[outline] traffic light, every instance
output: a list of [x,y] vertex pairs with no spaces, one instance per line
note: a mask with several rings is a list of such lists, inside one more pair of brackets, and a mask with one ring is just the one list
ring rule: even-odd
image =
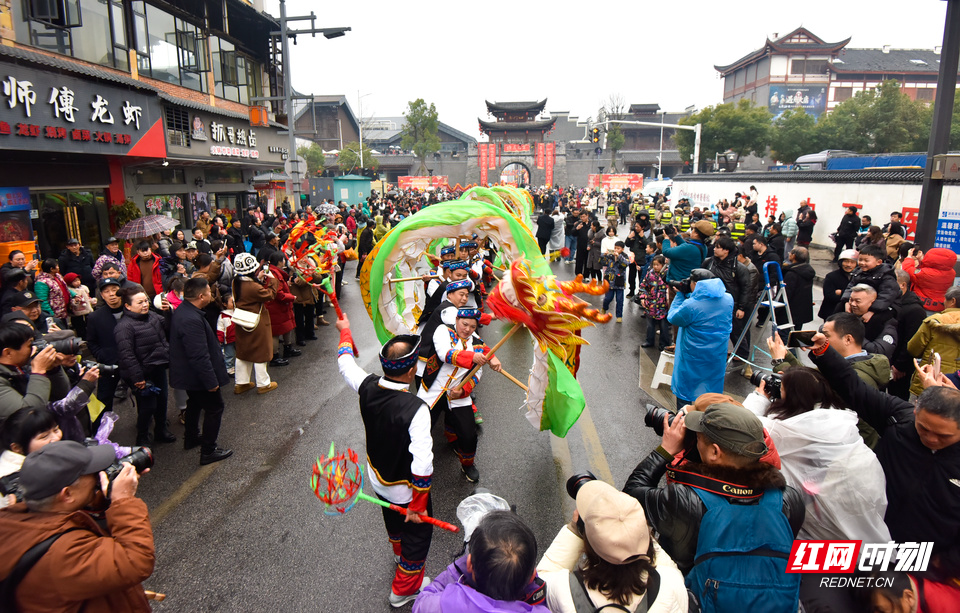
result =
[[592,131],[592,143],[599,143],[600,141],[600,132],[599,128],[593,128]]

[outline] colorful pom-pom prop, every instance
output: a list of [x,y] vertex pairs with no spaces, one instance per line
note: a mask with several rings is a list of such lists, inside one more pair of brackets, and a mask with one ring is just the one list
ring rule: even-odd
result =
[[[313,467],[310,486],[316,496],[325,506],[324,512],[329,515],[340,515],[350,510],[358,500],[364,500],[406,515],[407,509],[367,495],[362,491],[363,481],[363,472],[358,462],[358,454],[348,447],[346,454],[335,454],[334,444],[332,442],[328,456],[319,458]],[[459,528],[452,524],[424,515],[419,515],[422,521],[452,532],[458,532]]]

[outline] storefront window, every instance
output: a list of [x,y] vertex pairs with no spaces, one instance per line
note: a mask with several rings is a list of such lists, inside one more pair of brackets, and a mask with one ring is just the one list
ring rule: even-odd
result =
[[38,234],[40,252],[42,258],[57,258],[65,247],[67,239],[75,237],[96,256],[102,251],[103,231],[109,232],[109,221],[103,191],[98,190],[84,191],[56,192],[43,192],[31,194],[32,207],[38,211],[38,221],[33,225]]
[[204,172],[204,179],[206,183],[243,183],[242,170],[235,168],[207,168]]
[[128,70],[127,44],[123,23],[122,0],[48,0],[41,2],[23,0],[12,5],[17,41],[60,54],[71,56],[94,63]]
[[183,169],[165,168],[143,168],[136,171],[135,180],[138,185],[165,184],[185,184],[185,174]]

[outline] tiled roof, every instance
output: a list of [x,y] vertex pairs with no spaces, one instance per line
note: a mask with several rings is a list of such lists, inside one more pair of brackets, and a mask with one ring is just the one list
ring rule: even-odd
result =
[[[851,39],[830,43],[824,41],[804,28],[800,27],[793,31],[774,40],[767,39],[763,47],[747,54],[729,65],[715,65],[714,68],[723,75],[750,63],[765,56],[770,52],[804,52],[828,54],[838,51],[847,45]],[[790,42],[793,37],[801,38],[804,42]]]
[[873,72],[896,73],[924,72],[938,74],[940,65],[940,55],[929,49],[891,49],[885,54],[882,49],[843,49],[831,65],[832,70],[839,73],[858,73]]
[[17,47],[0,45],[0,55],[35,64],[97,79],[121,84],[130,87],[155,92],[159,91],[147,83],[135,80],[128,76],[121,75],[107,70],[103,70],[86,64]]
[[812,171],[747,172],[686,174],[681,178],[685,181],[725,181],[741,183],[759,182],[784,182],[788,183],[827,182],[882,183],[897,183],[922,184],[924,170],[894,170],[888,171],[878,170],[828,171]]
[[515,111],[541,111],[547,102],[546,98],[540,101],[526,101],[504,102],[495,102],[485,101],[488,111],[492,112],[496,111],[500,112]]
[[485,121],[478,118],[480,125],[484,131],[491,132],[527,130],[545,130],[551,128],[556,121],[556,118],[525,122],[511,122]]

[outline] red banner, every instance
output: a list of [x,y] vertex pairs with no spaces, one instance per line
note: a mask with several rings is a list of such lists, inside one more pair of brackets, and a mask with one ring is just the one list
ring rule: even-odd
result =
[[541,142],[535,143],[535,162],[536,168],[540,169],[544,169],[545,147],[545,143]]
[[497,168],[497,143],[490,143],[488,146],[488,168],[492,170]]
[[515,144],[505,143],[503,146],[503,153],[528,153],[530,150],[530,144]]
[[438,188],[448,184],[448,176],[434,176],[430,177],[416,176],[400,176],[398,179],[398,188],[405,190],[412,189],[425,190],[431,188]]
[[606,174],[602,175],[592,174],[588,176],[588,190],[602,186],[604,190],[621,190],[628,187],[633,191],[641,189],[643,185],[643,174]]
[[480,156],[479,154],[480,166],[480,186],[487,186],[488,182],[488,162],[487,158],[488,154],[488,148],[486,143],[481,143],[479,146]]
[[553,170],[555,162],[555,145],[557,144],[551,142],[546,144],[545,160],[546,168],[546,183],[548,186],[553,185]]

